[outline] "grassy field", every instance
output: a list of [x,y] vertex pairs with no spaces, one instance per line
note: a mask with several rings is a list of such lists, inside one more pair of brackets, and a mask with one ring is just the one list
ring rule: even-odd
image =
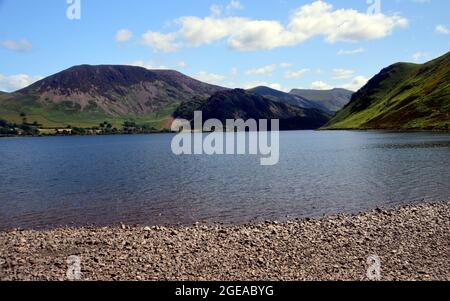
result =
[[91,128],[97,126],[105,121],[120,129],[125,121],[132,121],[140,125],[147,125],[158,130],[164,129],[167,125],[167,121],[171,118],[171,114],[176,110],[178,104],[167,107],[157,112],[144,116],[129,115],[127,116],[111,116],[98,111],[83,111],[76,107],[65,105],[51,105],[45,106],[38,103],[36,98],[31,96],[22,96],[0,95],[0,118],[9,122],[20,124],[23,120],[22,112],[26,114],[27,122],[30,123],[36,122],[44,128],[64,128],[68,126],[83,128]]
[[429,129],[448,130],[450,126],[450,53],[440,58],[422,65],[402,63],[393,65],[385,69],[371,80],[368,84],[355,94],[351,102],[332,119],[325,129]]

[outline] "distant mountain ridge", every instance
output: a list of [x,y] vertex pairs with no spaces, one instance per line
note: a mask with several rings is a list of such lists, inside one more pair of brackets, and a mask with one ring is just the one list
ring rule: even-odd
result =
[[271,100],[258,94],[240,89],[233,89],[235,90],[219,91],[206,100],[197,99],[197,101],[183,104],[174,113],[174,118],[182,118],[193,121],[193,117],[194,111],[202,111],[204,120],[211,119],[217,119],[224,123],[229,119],[258,119],[280,119],[280,130],[293,130],[316,129],[327,123],[332,116],[322,111],[315,109],[303,109],[299,107],[276,101]]
[[354,92],[344,89],[338,88],[328,90],[322,90],[300,89],[294,89],[289,93],[292,95],[298,96],[308,100],[314,102],[332,112],[337,112],[350,102],[352,96]]
[[400,63],[394,64],[384,69],[370,80],[367,84],[354,94],[350,103],[333,118],[325,128],[332,129],[441,129],[448,130],[450,126],[450,52],[438,58],[424,64]]
[[206,98],[219,91],[228,89],[221,87],[204,83],[172,70],[150,70],[140,67],[116,65],[79,65],[45,78],[23,89],[0,98],[0,117],[15,122],[20,122],[22,113],[26,113],[29,119],[49,127],[57,127],[72,125],[83,127],[97,125],[101,122],[108,121],[119,127],[123,121],[132,119],[142,123],[149,123],[156,128],[168,128],[172,113],[180,103],[185,102],[197,97]]
[[[203,109],[206,117],[219,118],[229,118],[280,119],[284,129],[313,129],[326,124],[325,129],[449,129],[450,122],[450,52],[441,57],[424,64],[398,63],[385,68],[356,93],[344,89],[320,90],[307,90],[295,89],[288,93],[265,87],[257,87],[247,91],[239,89],[234,90],[202,82],[172,70],[149,70],[141,67],[113,65],[101,65],[97,66],[85,65],[75,66],[43,79],[27,87],[12,93],[0,92],[0,119],[13,123],[35,124],[57,128],[69,126],[84,127],[94,127],[100,123],[107,122],[119,127],[126,121],[131,121],[158,129],[168,129],[175,116],[188,116],[196,109]],[[331,116],[340,106],[345,106],[330,120]]]
[[324,111],[328,113],[332,113],[332,111],[318,102],[307,99],[301,96],[296,95],[287,93],[264,86],[260,86],[250,89],[249,91],[260,95],[272,100],[296,106],[307,109],[318,109]]
[[16,92],[27,95],[38,95],[40,101],[45,103],[47,99],[52,102],[72,101],[80,106],[81,110],[94,104],[106,113],[111,114],[123,115],[132,113],[139,115],[151,113],[169,105],[189,99],[196,96],[202,96],[207,97],[224,88],[204,83],[172,70],[150,70],[134,66],[106,65],[92,66],[87,64],[73,67],[41,80]]

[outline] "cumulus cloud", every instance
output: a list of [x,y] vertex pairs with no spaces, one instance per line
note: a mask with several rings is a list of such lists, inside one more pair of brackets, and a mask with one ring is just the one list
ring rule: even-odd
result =
[[218,84],[224,81],[226,77],[222,75],[211,73],[210,73],[206,71],[200,71],[193,77],[200,81],[213,84]]
[[355,71],[346,69],[333,69],[333,79],[346,79],[350,78],[354,75]]
[[231,1],[228,5],[227,3],[226,10],[229,11],[236,10],[240,10],[244,8],[242,4],[241,5],[240,1],[236,0],[231,0]]
[[351,9],[345,9],[333,10],[333,6],[323,1],[317,1],[309,5],[305,5],[296,11],[289,25],[290,30],[298,35],[298,39],[307,39],[311,37],[320,35],[324,36],[326,41],[332,43],[341,41],[348,42],[354,42],[382,38],[390,34],[395,27],[405,27],[409,24],[406,19],[399,16],[388,16],[381,13],[371,15]]
[[357,91],[361,88],[367,83],[369,79],[363,76],[357,76],[353,78],[351,82],[340,86],[338,87],[343,88],[352,91]]
[[173,33],[164,34],[157,32],[148,31],[142,35],[141,40],[142,44],[152,49],[156,52],[172,52],[177,50],[182,46],[176,42],[177,34]]
[[41,79],[43,78],[40,76],[31,76],[24,74],[19,74],[15,75],[7,76],[0,74],[0,91],[12,92],[26,87]]
[[237,67],[232,67],[231,70],[231,77],[234,78],[238,75],[239,71]]
[[352,78],[350,82],[338,85],[334,85],[334,86],[322,81],[316,81],[311,84],[311,88],[313,89],[322,90],[329,90],[335,88],[341,88],[346,89],[352,91],[356,91],[358,90],[365,85],[368,81],[367,77],[361,76],[357,76]]
[[429,53],[427,52],[422,52],[421,51],[414,53],[412,56],[412,58],[414,62],[418,62],[423,61],[429,58]]
[[343,50],[344,49],[339,50],[337,54],[341,56],[346,55],[352,55],[362,53],[366,50],[363,48],[355,48],[357,49]]
[[10,40],[6,40],[1,42],[0,45],[4,48],[12,51],[21,52],[31,51],[33,47],[31,43],[28,39],[22,38],[24,39],[18,40],[20,41]]
[[293,79],[298,78],[304,75],[310,71],[310,69],[305,68],[300,70],[294,71],[287,71],[284,73],[284,77],[287,79]]
[[316,81],[311,84],[311,88],[317,90],[328,90],[333,88],[332,86],[322,81]]
[[142,60],[139,60],[135,61],[127,62],[124,64],[131,66],[142,67],[151,70],[163,70],[170,69],[166,66],[162,65],[156,65],[151,62],[146,62]]
[[274,70],[275,72],[276,66],[277,65],[268,65],[266,66],[265,66],[249,70],[245,73],[248,75],[265,75],[273,73]]
[[[257,20],[240,17],[221,17],[216,14],[208,17],[202,18],[192,16],[182,17],[176,21],[180,29],[166,38],[173,43],[176,39],[192,48],[226,39],[229,48],[238,51],[268,50],[280,47],[294,46],[314,37],[322,35],[327,43],[346,42],[355,42],[383,38],[391,34],[396,27],[404,27],[408,26],[408,20],[398,15],[387,15],[380,13],[371,15],[351,9],[334,9],[332,5],[322,1],[316,1],[310,4],[303,5],[292,14],[286,25],[277,20]],[[168,47],[171,50],[179,47]],[[166,47],[161,47],[162,51]]]
[[188,64],[184,61],[179,61],[176,65],[176,67],[180,68],[184,68],[188,66]]
[[[225,12],[228,14],[232,13],[235,10],[241,10],[244,8],[240,1],[236,0],[231,0],[225,7]],[[214,4],[210,6],[210,12],[213,17],[218,17],[221,15],[222,15],[224,8],[222,5]]]
[[447,35],[450,34],[450,29],[443,25],[437,25],[435,29],[437,33],[443,34]]
[[270,83],[263,81],[251,81],[253,82],[243,83],[245,84],[241,85],[241,88],[246,89],[251,89],[260,86],[266,86],[276,90],[283,91],[282,85],[278,83]]
[[115,38],[116,42],[121,43],[128,41],[133,37],[133,33],[130,30],[126,29],[120,29],[116,34]]
[[210,12],[213,17],[217,17],[221,15],[222,13],[222,6],[215,4],[214,4],[210,6]]
[[284,62],[282,63],[281,63],[278,65],[282,68],[289,68],[293,66],[291,65],[293,64]]

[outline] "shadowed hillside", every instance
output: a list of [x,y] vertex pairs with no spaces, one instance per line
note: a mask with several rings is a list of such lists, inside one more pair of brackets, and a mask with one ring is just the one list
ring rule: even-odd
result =
[[175,113],[173,117],[192,120],[194,111],[203,111],[203,120],[212,119],[217,119],[225,123],[227,119],[242,119],[246,120],[251,119],[280,119],[280,130],[290,130],[317,129],[327,123],[331,116],[317,109],[304,109],[279,102],[273,101],[260,95],[239,89],[223,91],[218,92],[205,101],[199,99],[195,102],[187,103],[180,106]]
[[296,106],[307,109],[318,109],[331,114],[333,112],[326,107],[321,104],[321,103],[307,99],[303,97],[292,94],[287,93],[263,86],[259,86],[249,90],[251,92],[258,94],[267,98],[271,100],[288,104]]
[[316,103],[321,106],[332,112],[337,112],[350,102],[351,97],[354,92],[344,89],[337,88],[330,90],[311,90],[295,89],[290,92],[291,95],[295,95]]

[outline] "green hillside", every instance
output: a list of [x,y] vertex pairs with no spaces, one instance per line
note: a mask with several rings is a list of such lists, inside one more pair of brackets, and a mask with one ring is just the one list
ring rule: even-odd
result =
[[89,128],[94,127],[105,121],[112,124],[115,128],[121,128],[125,121],[131,121],[157,129],[162,129],[166,127],[166,124],[171,117],[171,113],[178,107],[178,102],[172,105],[153,113],[149,113],[145,115],[129,114],[121,116],[113,116],[97,109],[81,110],[74,102],[50,103],[45,105],[38,101],[38,97],[34,96],[17,94],[10,94],[6,95],[0,95],[0,119],[19,124],[23,122],[23,114],[26,114],[27,122],[32,123],[36,122],[46,128],[64,128],[68,126],[84,128]]
[[12,125],[30,125],[44,129],[73,127],[80,128],[91,128],[96,127],[105,122],[120,130],[125,122],[134,122],[140,126],[160,130],[170,128],[173,113],[180,104],[196,97],[208,97],[224,88],[204,83],[172,70],[150,70],[134,66],[104,65],[93,66],[89,65],[79,65],[50,76],[14,93],[6,94],[0,94],[0,119]]
[[446,130],[450,128],[450,52],[443,56],[424,64],[398,63],[384,69],[357,92],[353,96],[351,102],[340,111],[327,125],[325,129],[389,129]]

